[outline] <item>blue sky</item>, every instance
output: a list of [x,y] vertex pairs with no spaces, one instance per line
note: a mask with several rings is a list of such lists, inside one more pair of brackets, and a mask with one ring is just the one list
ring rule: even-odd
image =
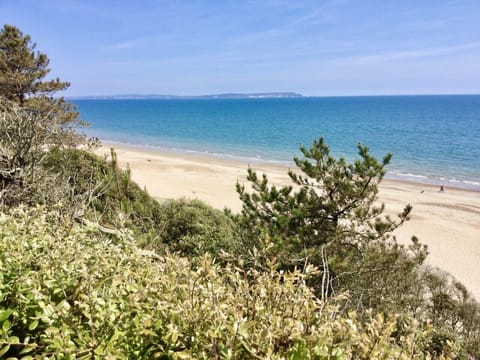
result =
[[337,0],[297,1],[275,0],[243,1],[217,0],[145,0],[131,1],[82,0],[0,0],[0,22],[17,26],[37,43],[37,49],[47,54],[51,61],[52,75],[72,83],[66,96],[121,94],[131,93],[192,95],[233,92],[295,91],[309,96],[396,94],[480,93],[480,0]]

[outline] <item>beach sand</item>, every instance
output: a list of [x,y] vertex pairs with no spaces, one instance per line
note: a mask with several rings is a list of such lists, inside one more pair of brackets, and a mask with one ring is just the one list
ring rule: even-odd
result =
[[[436,187],[423,184],[384,180],[380,187],[380,200],[386,204],[386,213],[398,214],[406,204],[411,204],[413,208],[411,219],[395,233],[399,242],[408,244],[412,235],[416,235],[422,243],[427,245],[430,253],[427,262],[431,265],[447,271],[468,287],[476,299],[480,301],[480,192],[449,188],[442,192]],[[145,187],[152,196],[158,199],[177,198],[183,197],[200,199],[219,209],[227,207],[236,212],[241,209],[241,203],[235,190],[236,181],[245,184],[248,164],[238,161],[231,161],[188,154],[170,153],[124,146],[113,145],[117,154],[119,165],[124,167],[128,164],[132,172],[132,177],[140,186]],[[259,164],[250,164],[259,173],[267,173],[271,183],[278,185],[288,183],[287,167]],[[110,154],[110,148],[108,144],[97,150],[97,154]]]

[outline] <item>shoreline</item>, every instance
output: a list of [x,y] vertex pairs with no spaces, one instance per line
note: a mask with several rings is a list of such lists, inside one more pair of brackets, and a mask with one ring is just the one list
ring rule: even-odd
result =
[[[445,186],[445,192],[439,192],[439,186],[398,180],[384,179],[379,187],[379,200],[385,204],[386,208],[385,214],[394,215],[400,213],[405,205],[409,204],[413,206],[411,220],[407,222],[394,233],[399,243],[409,244],[412,236],[417,236],[421,243],[428,245],[430,254],[427,260],[427,264],[447,271],[466,286],[476,299],[480,299],[480,238],[480,191]],[[266,172],[271,184],[280,185],[289,183],[288,166],[260,163],[251,163],[187,153],[144,148],[110,143],[106,142],[95,152],[100,155],[110,154],[110,147],[115,148],[119,165],[122,169],[128,165],[132,171],[132,179],[147,190],[151,195],[159,200],[182,197],[201,200],[220,210],[227,207],[236,212],[241,210],[241,203],[235,190],[236,182],[247,184],[246,178],[248,166],[252,167],[260,174]]]
[[[247,164],[266,168],[275,167],[287,169],[296,167],[292,156],[292,160],[285,160],[264,159],[260,157],[246,157],[233,155],[226,153],[219,153],[204,151],[200,151],[166,147],[144,144],[128,143],[113,141],[101,141],[103,147],[125,148],[134,151],[149,153],[160,153],[169,155],[175,157],[188,157],[211,160],[218,162],[230,162],[238,165]],[[402,182],[428,186],[439,189],[441,186],[452,189],[477,192],[480,192],[480,181],[472,181],[443,178],[430,177],[425,175],[388,169],[383,181]]]

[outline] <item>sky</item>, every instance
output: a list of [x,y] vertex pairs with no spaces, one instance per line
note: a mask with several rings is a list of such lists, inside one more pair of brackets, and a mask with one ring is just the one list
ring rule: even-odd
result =
[[51,76],[72,83],[65,96],[85,96],[125,94],[156,94],[195,95],[224,93],[285,92],[293,91],[308,96],[382,95],[405,94],[480,94],[480,0],[316,0],[312,1],[262,0],[254,1],[199,0],[0,0],[0,23],[15,25],[25,34],[30,34],[38,49],[50,58]]

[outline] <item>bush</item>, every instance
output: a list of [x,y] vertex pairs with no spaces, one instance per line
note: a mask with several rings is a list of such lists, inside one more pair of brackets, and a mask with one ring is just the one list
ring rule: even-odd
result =
[[[44,196],[46,194],[57,193],[52,199],[42,202],[50,205],[61,202],[64,208],[69,208],[72,213],[81,211],[83,215],[90,219],[108,226],[116,226],[127,225],[137,233],[147,232],[153,228],[158,216],[159,203],[149,196],[146,190],[140,188],[131,178],[129,169],[123,170],[118,167],[115,153],[112,148],[110,160],[98,156],[87,150],[73,149],[66,149],[50,152],[44,167],[45,172],[56,175],[55,186],[38,192]],[[119,213],[123,213],[122,222],[119,217]]]
[[[269,271],[243,270],[231,266],[221,267],[205,255],[194,265],[187,259],[172,255],[161,256],[138,248],[128,231],[121,231],[117,236],[105,235],[95,228],[73,223],[56,211],[47,211],[41,208],[19,209],[0,214],[0,357],[24,357],[68,359],[111,358],[145,359],[156,358],[212,358],[367,359],[374,358],[423,359],[428,357],[418,346],[433,334],[432,328],[408,319],[401,319],[394,315],[373,315],[365,322],[361,322],[353,312],[341,317],[335,306],[315,298],[305,283],[305,275],[315,270],[309,267],[303,272],[277,272],[275,262],[268,263]],[[445,358],[455,358],[455,343],[449,343]]]
[[[479,342],[480,336],[480,306],[469,294],[465,287],[457,282],[445,280],[444,276],[425,270],[424,262],[429,252],[414,236],[409,246],[399,245],[392,233],[407,220],[412,208],[408,204],[396,219],[384,214],[384,205],[378,203],[378,187],[385,174],[385,168],[392,158],[388,153],[381,162],[370,154],[368,148],[358,144],[359,159],[349,163],[345,159],[332,157],[324,139],[314,140],[310,148],[301,147],[303,158],[294,158],[298,172],[288,171],[293,185],[277,187],[270,184],[266,175],[259,176],[250,168],[247,175],[252,191],[248,193],[244,185],[237,184],[237,191],[243,203],[241,214],[233,217],[239,228],[239,236],[244,248],[262,248],[262,238],[271,239],[273,246],[265,251],[265,259],[279,258],[282,269],[290,269],[310,263],[322,269],[317,276],[310,278],[309,283],[318,297],[331,297],[337,292],[347,292],[351,295],[342,305],[342,311],[356,310],[360,316],[372,308],[374,312],[407,314],[421,321],[432,320],[437,332],[424,344],[435,357],[457,336],[461,337],[464,354],[480,356]],[[237,256],[245,256],[241,251]]]
[[[373,258],[372,252],[380,253],[389,251],[388,257],[396,259],[406,258],[408,252],[396,244],[392,238],[392,232],[407,221],[411,208],[408,204],[396,219],[384,214],[384,205],[378,203],[378,185],[382,180],[386,172],[385,168],[390,162],[392,155],[388,154],[380,161],[370,154],[368,148],[359,144],[358,149],[359,159],[349,163],[343,158],[337,159],[330,155],[330,151],[323,138],[314,141],[310,148],[300,147],[303,158],[294,158],[299,172],[289,171],[289,175],[292,185],[278,187],[269,184],[267,176],[259,177],[254,170],[249,169],[247,179],[251,182],[252,193],[247,192],[245,187],[237,183],[237,191],[243,203],[241,214],[235,217],[244,244],[254,246],[262,236],[269,236],[275,244],[274,255],[279,257],[285,268],[289,268],[309,262],[325,270],[321,277],[313,284],[316,288],[319,296],[327,295],[335,290],[344,291],[357,282],[345,281],[354,276],[356,281],[361,277],[364,284],[367,278],[380,278],[385,274],[394,273],[398,267],[385,265],[389,271],[377,271],[379,264],[364,259]],[[363,295],[361,291],[370,292],[370,283],[362,288],[356,288],[360,300],[372,297],[367,294]],[[372,303],[366,302],[366,308],[371,307]],[[419,256],[420,264],[425,257]],[[323,282],[327,276],[329,284]]]
[[216,257],[223,251],[229,252],[235,244],[234,237],[234,224],[231,218],[226,215],[221,211],[215,209],[199,200],[177,199],[179,200],[167,200],[160,205],[158,220],[156,226],[158,230],[158,238],[143,245],[147,248],[159,251],[167,246],[170,251],[177,252],[184,256],[193,257],[209,253]]
[[73,149],[51,152],[44,167],[48,172],[57,174],[57,185],[53,188],[39,191],[44,197],[53,193],[58,194],[48,201],[39,202],[55,204],[61,201],[64,209],[71,207],[71,213],[76,213],[80,209],[84,210],[83,216],[104,226],[115,228],[125,226],[132,230],[141,246],[159,251],[168,250],[192,257],[208,252],[215,256],[222,250],[226,251],[233,246],[234,229],[232,220],[222,212],[198,200],[170,200],[160,203],[151,197],[146,190],[142,190],[131,178],[129,169],[123,170],[117,166],[116,154],[112,151],[111,160],[104,159],[88,151]]
[[[63,128],[61,124],[52,124],[48,117],[38,112],[23,108],[14,102],[6,100],[0,94],[0,205],[14,206],[29,198],[37,182],[48,184],[51,179],[42,172],[42,166],[48,156],[48,150],[55,150],[71,144],[73,134],[71,130]],[[75,137],[75,141],[80,141],[81,137]]]

